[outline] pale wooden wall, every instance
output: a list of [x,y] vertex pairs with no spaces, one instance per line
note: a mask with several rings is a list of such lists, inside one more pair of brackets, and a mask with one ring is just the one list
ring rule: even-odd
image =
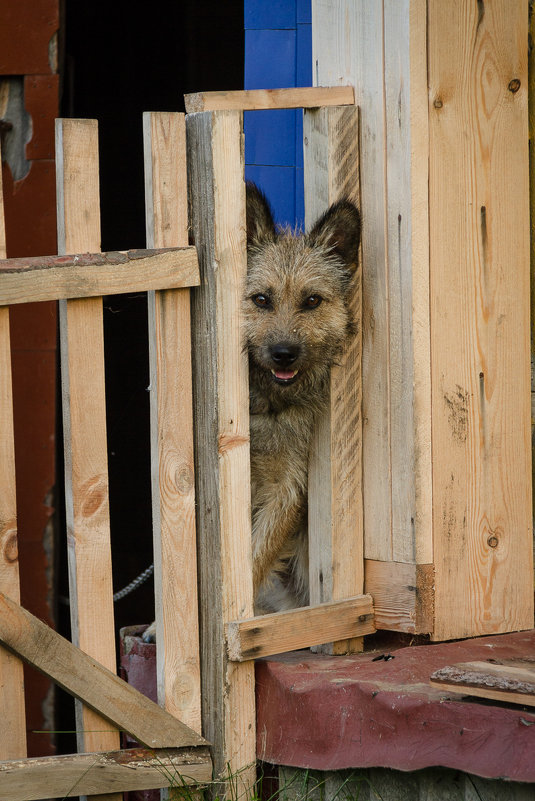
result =
[[363,467],[365,555],[384,576],[387,566],[394,578],[403,564],[434,565],[434,593],[429,594],[424,626],[442,639],[530,627],[533,623],[532,586],[529,358],[529,219],[527,99],[528,2],[442,3],[436,0],[313,0],[313,54],[318,85],[353,84],[361,115],[361,188],[363,224]]

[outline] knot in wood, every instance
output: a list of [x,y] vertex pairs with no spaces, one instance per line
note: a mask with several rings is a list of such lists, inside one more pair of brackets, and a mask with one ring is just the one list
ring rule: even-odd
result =
[[177,468],[175,474],[175,484],[177,492],[182,495],[186,495],[192,490],[194,482],[194,476],[193,471],[189,465],[183,464]]
[[5,529],[2,539],[3,541],[3,558],[5,563],[9,563],[11,564],[17,562],[18,558],[18,546],[17,531],[13,521]]
[[498,546],[499,542],[498,538],[496,536],[492,535],[488,538],[487,543],[491,548],[495,548]]
[[434,108],[439,109],[443,107],[443,101],[440,99],[442,98],[435,98],[433,105],[434,105]]
[[513,93],[515,93],[519,90],[521,85],[521,81],[520,80],[515,78],[510,81],[508,85],[508,90]]
[[85,485],[82,489],[83,501],[81,505],[81,511],[84,518],[92,517],[107,499],[107,483],[102,477],[96,476],[87,481]]

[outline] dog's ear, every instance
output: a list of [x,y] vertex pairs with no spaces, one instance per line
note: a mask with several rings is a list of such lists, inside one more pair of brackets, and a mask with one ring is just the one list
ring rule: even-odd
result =
[[360,241],[361,223],[360,213],[354,204],[347,200],[341,200],[331,206],[319,219],[315,224],[307,237],[308,243],[312,246],[321,246],[325,247],[340,257],[346,267],[352,270],[356,269],[358,257],[358,250]]
[[246,211],[247,243],[248,247],[253,246],[258,246],[275,240],[276,236],[275,224],[270,206],[268,200],[258,187],[253,183],[247,181],[246,188]]

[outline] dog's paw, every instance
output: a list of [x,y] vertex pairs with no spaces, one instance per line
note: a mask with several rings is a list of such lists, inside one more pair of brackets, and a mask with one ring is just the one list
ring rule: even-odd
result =
[[156,639],[156,623],[154,622],[142,633],[142,640],[147,643],[155,643]]

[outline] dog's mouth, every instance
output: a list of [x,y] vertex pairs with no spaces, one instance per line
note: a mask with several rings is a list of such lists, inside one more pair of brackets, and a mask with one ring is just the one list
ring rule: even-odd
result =
[[299,373],[299,369],[293,370],[275,369],[271,368],[271,373],[274,380],[278,383],[284,385],[288,385],[294,382],[297,378]]

